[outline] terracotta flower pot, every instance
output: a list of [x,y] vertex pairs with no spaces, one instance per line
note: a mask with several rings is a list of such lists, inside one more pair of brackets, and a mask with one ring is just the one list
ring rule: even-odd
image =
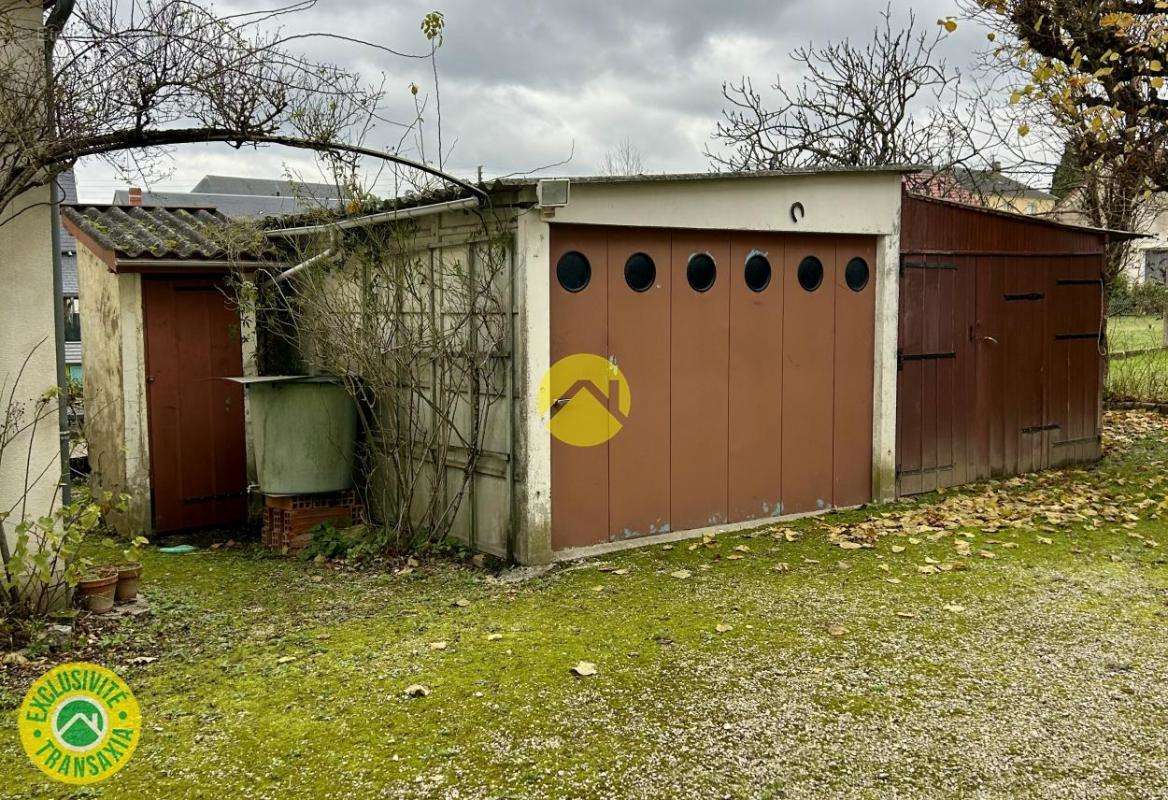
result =
[[98,569],[82,578],[78,583],[76,590],[84,608],[95,614],[104,614],[113,609],[116,586],[118,582],[118,570],[110,566]]
[[143,568],[141,563],[135,562],[117,564],[117,581],[115,595],[117,602],[124,603],[132,601],[137,597],[141,573]]

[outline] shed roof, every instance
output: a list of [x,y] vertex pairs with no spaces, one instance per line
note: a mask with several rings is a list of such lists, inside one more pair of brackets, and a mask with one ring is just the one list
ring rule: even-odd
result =
[[160,262],[171,262],[176,265],[205,266],[212,262],[222,267],[226,261],[256,261],[256,245],[246,233],[234,227],[228,217],[213,209],[98,205],[62,205],[62,217],[77,237],[97,253],[113,268],[128,261],[143,265]]
[[958,208],[972,212],[1019,222],[1083,233],[1092,233],[1104,235],[1114,241],[1147,238],[1146,234],[1128,231],[1087,226],[1064,222],[1048,216],[1031,215],[962,202],[946,198],[938,198],[918,193],[906,192],[906,196],[927,203]]

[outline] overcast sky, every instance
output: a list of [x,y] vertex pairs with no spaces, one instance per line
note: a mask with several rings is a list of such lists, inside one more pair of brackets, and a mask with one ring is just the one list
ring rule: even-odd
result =
[[[596,173],[605,153],[627,136],[641,152],[647,172],[704,171],[710,167],[703,153],[721,109],[720,83],[750,74],[759,86],[771,83],[776,75],[794,76],[788,53],[799,44],[845,38],[866,39],[879,21],[880,0],[591,0],[574,2],[523,0],[321,0],[317,8],[287,20],[286,32],[330,32],[369,40],[398,50],[423,51],[426,44],[418,27],[424,14],[436,8],[447,14],[446,40],[439,54],[445,136],[456,141],[448,169],[470,176],[480,164],[488,176],[528,170],[572,157],[569,163],[552,170],[560,175]],[[203,174],[235,174],[280,178],[289,168],[308,179],[320,174],[301,157],[278,149],[238,152],[224,146],[184,147],[172,165],[173,173],[153,188],[188,191]],[[389,117],[401,120],[408,115],[410,83],[416,81],[427,91],[433,83],[425,65],[354,45],[325,40],[301,40],[306,51],[356,69],[372,81],[385,76]],[[108,203],[115,188],[125,185],[109,167],[93,162],[78,169],[82,200]],[[931,31],[939,17],[957,14],[956,0],[893,0],[893,12],[900,17],[915,9],[920,26]],[[967,23],[944,44],[944,55],[953,65],[964,66],[987,40]],[[218,2],[221,11],[269,8],[278,0]],[[367,143],[387,147],[398,137],[392,128],[384,125]]]

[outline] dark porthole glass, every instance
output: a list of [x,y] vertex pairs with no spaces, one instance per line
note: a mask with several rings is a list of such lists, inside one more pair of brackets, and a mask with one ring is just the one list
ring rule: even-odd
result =
[[654,285],[656,274],[655,264],[650,256],[639,251],[628,258],[625,267],[625,279],[628,286],[636,292],[645,292]]
[[687,280],[692,289],[700,293],[708,291],[715,283],[717,270],[715,260],[707,253],[697,253],[690,257],[687,267]]
[[576,251],[570,251],[561,256],[557,264],[556,271],[557,279],[562,288],[571,293],[579,292],[588,286],[591,278],[591,268],[590,263],[584,255]]
[[746,260],[744,271],[745,284],[752,292],[762,292],[768,287],[772,276],[771,264],[766,256],[760,253],[754,253]]
[[813,292],[819,288],[822,283],[824,272],[822,262],[814,256],[807,256],[801,262],[798,267],[797,276],[800,284],[803,289],[809,292]]
[[857,257],[850,260],[847,265],[845,271],[845,280],[849,288],[855,292],[860,292],[867,286],[870,276],[870,271],[867,263],[863,258]]

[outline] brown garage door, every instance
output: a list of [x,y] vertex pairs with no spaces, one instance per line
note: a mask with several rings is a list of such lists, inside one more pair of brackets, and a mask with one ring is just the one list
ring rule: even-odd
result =
[[149,429],[154,530],[158,532],[242,524],[246,519],[246,474],[242,388],[221,378],[242,375],[242,356],[238,313],[229,306],[221,285],[210,280],[143,278],[143,293]]
[[[551,361],[579,353],[599,354],[621,368],[633,400],[620,432],[604,444],[585,448],[552,441],[552,520],[554,549],[863,502],[870,500],[875,244],[871,237],[826,237],[555,225],[551,245]],[[563,402],[595,402],[595,394],[579,393]]]

